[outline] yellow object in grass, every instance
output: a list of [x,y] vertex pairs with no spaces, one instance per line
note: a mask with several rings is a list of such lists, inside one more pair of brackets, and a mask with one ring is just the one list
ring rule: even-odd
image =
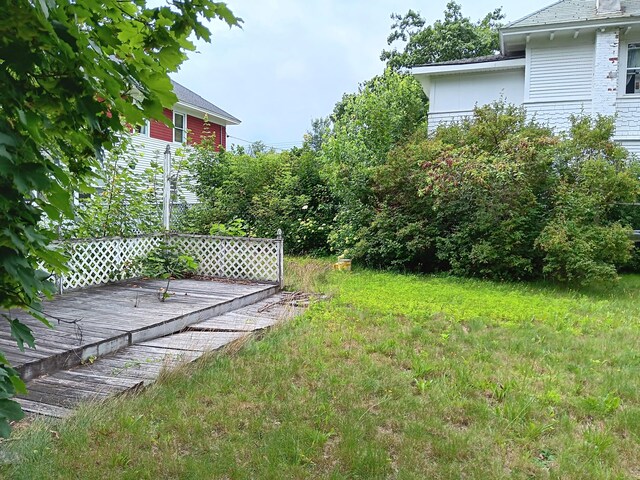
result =
[[346,271],[351,271],[351,259],[339,259],[338,262],[333,265],[333,269],[335,270]]

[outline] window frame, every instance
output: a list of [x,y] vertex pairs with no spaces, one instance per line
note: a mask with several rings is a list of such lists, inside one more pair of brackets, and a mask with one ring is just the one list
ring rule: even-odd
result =
[[[640,42],[632,42],[630,41],[626,43],[626,55],[624,56],[625,60],[624,79],[624,95],[640,95],[640,65],[635,67],[629,67],[630,55],[631,51],[636,51],[640,52]],[[635,77],[633,81],[635,82],[634,91],[629,93],[628,88],[630,81],[630,74],[633,74]]]
[[150,137],[150,123],[148,120],[143,124],[134,126],[134,132],[138,135],[146,137]]
[[[178,112],[174,110],[173,113],[173,124],[174,126],[172,130],[172,139],[174,143],[178,143],[182,144],[186,143],[187,139],[186,137],[187,131],[187,114],[183,112]],[[176,119],[176,115],[181,116],[183,120],[181,128],[177,127]],[[176,140],[176,132],[181,131],[181,141]]]

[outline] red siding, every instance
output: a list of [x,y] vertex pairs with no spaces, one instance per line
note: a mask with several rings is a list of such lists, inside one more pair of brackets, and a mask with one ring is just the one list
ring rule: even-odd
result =
[[[155,120],[150,121],[150,137],[153,138],[169,142],[173,142],[173,129],[168,126],[161,123]],[[172,110],[165,108],[163,112],[166,117],[172,121],[173,121],[173,114]]]
[[222,130],[226,127],[213,123],[208,123],[206,132],[205,129],[204,120],[199,118],[188,115],[187,122],[187,127],[189,131],[189,143],[200,143],[203,135],[214,135],[216,145],[224,145],[226,134],[223,136]]
[[[187,119],[188,139],[189,143],[200,143],[203,135],[205,134],[204,129],[204,120],[187,114]],[[169,142],[173,142],[173,129],[153,119],[150,123],[150,134],[151,138],[157,139]],[[226,148],[226,127],[215,123],[209,123],[208,128],[209,134],[215,135],[216,145],[221,145]],[[163,114],[173,122],[173,111],[169,109],[164,109]]]

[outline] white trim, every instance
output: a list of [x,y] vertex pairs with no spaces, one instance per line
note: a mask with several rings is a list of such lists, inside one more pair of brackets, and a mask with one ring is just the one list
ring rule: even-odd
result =
[[142,125],[137,125],[139,126],[134,127],[134,130],[135,134],[141,137],[146,138],[150,137],[150,121],[146,120],[144,125],[146,130],[146,132],[138,132],[137,129],[138,127],[142,127]]
[[[180,101],[175,105],[182,107],[192,110],[202,115],[206,114],[208,116],[222,121],[225,126],[230,125],[238,125],[242,122],[240,120],[228,117],[221,115],[191,104],[181,101]],[[209,120],[213,123],[218,123],[211,120],[212,118]]]
[[620,33],[619,59],[618,63],[619,67],[618,82],[618,90],[617,101],[623,101],[627,99],[630,101],[637,101],[640,97],[640,92],[631,94],[626,93],[627,70],[628,60],[628,46],[632,43],[640,43],[640,32],[635,32],[629,35]]
[[522,103],[525,105],[542,104],[568,103],[582,103],[587,102],[591,103],[593,99],[589,97],[579,98],[569,98],[565,97],[565,98],[560,97],[560,98],[547,99],[543,100],[526,100]]
[[525,62],[526,60],[525,69],[524,92],[524,97],[523,102],[526,103],[530,100],[531,73],[532,64],[531,57],[531,53],[532,49],[529,43],[530,38],[528,36],[527,40],[527,44],[525,50]]
[[617,97],[617,102],[622,104],[627,103],[640,103],[640,93],[636,93],[634,94],[624,94],[621,96]]
[[[473,114],[474,109],[472,108],[473,109],[461,110],[437,111],[429,111],[429,115],[435,114],[439,115],[462,114]],[[475,109],[478,105],[476,103]]]
[[529,33],[548,32],[553,31],[555,32],[580,29],[596,30],[600,28],[614,27],[617,28],[636,25],[640,25],[640,18],[636,16],[620,16],[615,18],[605,19],[585,19],[572,22],[552,23],[535,26],[511,27],[506,27],[500,31],[501,38],[509,36],[523,35]]
[[480,71],[494,71],[525,68],[526,64],[526,58],[518,58],[518,59],[495,61],[478,63],[456,64],[438,65],[438,64],[415,67],[411,68],[412,75],[432,75],[436,74],[441,75]]
[[[187,122],[188,114],[184,112],[173,109],[173,118],[172,139],[172,143],[178,143],[183,144],[187,142],[187,137],[188,127]],[[182,128],[178,129],[176,127],[176,121],[175,123],[176,114],[183,117],[183,124]],[[181,142],[176,141],[176,130],[182,130],[182,137],[183,137]]]

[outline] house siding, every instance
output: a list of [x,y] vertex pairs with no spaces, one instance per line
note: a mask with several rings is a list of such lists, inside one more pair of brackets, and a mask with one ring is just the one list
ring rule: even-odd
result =
[[594,73],[594,47],[592,42],[558,44],[558,42],[549,41],[529,48],[527,52],[528,56],[526,79],[528,87],[525,98],[529,102],[557,100],[561,101],[574,100],[584,100],[591,97],[591,87]]
[[[156,120],[152,120],[150,123],[150,137],[154,139],[161,140],[165,142],[173,142],[173,129],[170,127]],[[173,122],[173,110],[164,108],[163,112],[164,116]]]
[[[203,119],[189,115],[188,114],[187,123],[189,134],[189,144],[199,144],[202,140],[203,136],[207,134],[205,130],[205,123]],[[217,151],[221,145],[224,147],[226,146],[226,131],[225,127],[219,124],[209,122],[207,127],[209,135],[214,135],[215,140]],[[222,134],[224,129],[224,135]]]
[[529,103],[525,105],[529,118],[533,118],[538,122],[552,128],[557,132],[568,131],[571,125],[570,119],[571,115],[579,115],[582,113],[589,114],[591,110],[591,101],[558,101],[554,102],[539,102]]
[[483,105],[501,99],[511,103],[522,104],[524,96],[524,68],[502,72],[488,72],[464,74],[443,75],[433,78],[430,96],[429,131],[433,132],[440,124],[460,120],[471,115],[476,105]]
[[448,124],[453,122],[457,122],[469,117],[473,115],[472,109],[467,111],[451,112],[429,113],[428,118],[428,129],[429,133],[433,133],[439,126]]
[[[171,145],[172,163],[185,159],[188,154],[188,148],[176,142],[169,142],[162,140],[141,135],[134,135],[132,142],[135,150],[134,154],[137,161],[135,172],[138,174],[143,174],[145,170],[151,167],[151,163],[156,162],[160,167],[158,175],[162,175],[162,169],[164,161],[164,153],[167,145]],[[181,192],[185,202],[191,204],[198,202],[198,198],[192,191],[193,187],[187,187]],[[190,179],[187,184],[192,185],[194,180]]]
[[[134,135],[133,140],[134,154],[137,160],[136,173],[141,174],[147,169],[151,167],[151,163],[156,162],[162,167],[164,159],[164,153],[167,145],[171,146],[172,158],[174,162],[185,159],[189,152],[189,147],[173,141],[173,129],[157,121],[150,121],[149,135]],[[205,134],[204,120],[192,115],[187,115],[186,119],[189,132],[189,144],[199,144]],[[209,130],[215,137],[217,146],[226,147],[226,127],[215,123],[209,123]],[[193,188],[187,187],[182,193],[186,202],[192,204],[198,202],[197,196],[192,192]],[[164,109],[164,115],[173,121],[173,109]],[[191,179],[189,183],[193,184],[195,180]]]
[[616,138],[629,141],[634,140],[640,141],[640,125],[639,121],[640,117],[640,98],[636,97],[631,97],[627,98],[622,98],[618,99],[617,104],[616,133]]

